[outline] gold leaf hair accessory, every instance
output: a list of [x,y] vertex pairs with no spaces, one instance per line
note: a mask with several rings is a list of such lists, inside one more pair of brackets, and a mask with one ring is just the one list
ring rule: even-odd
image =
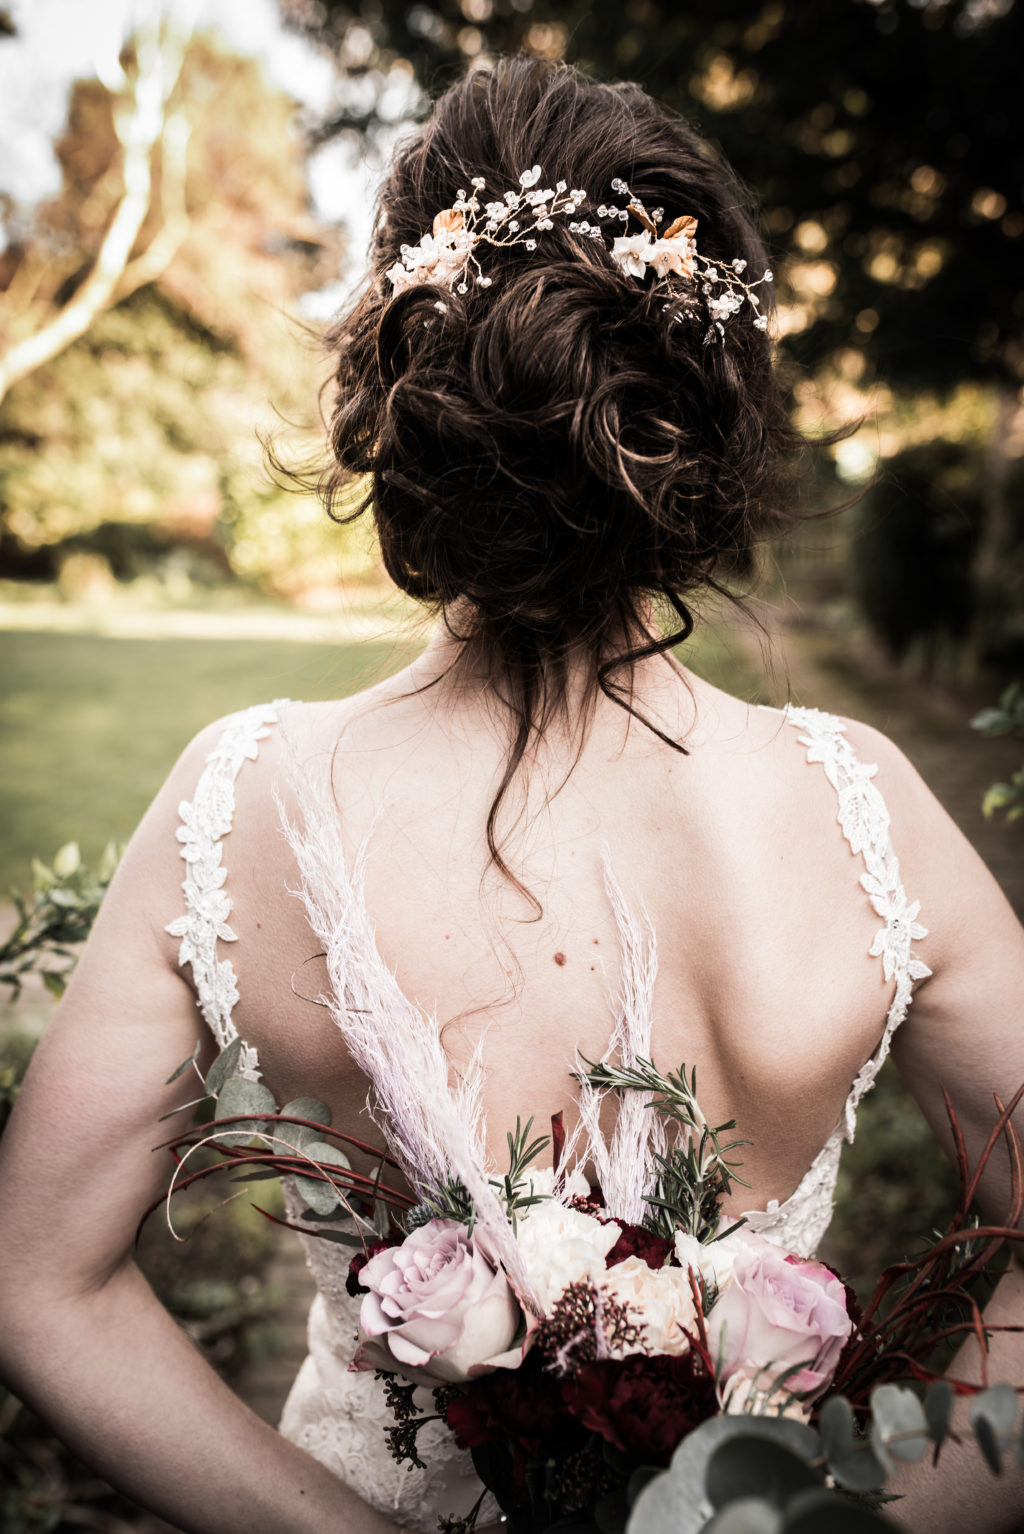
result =
[[[481,244],[501,248],[519,245],[532,252],[537,248],[537,235],[554,227],[553,219],[567,216],[569,232],[608,242],[603,223],[610,220],[627,225],[631,214],[641,226],[639,232],[613,237],[609,254],[622,273],[633,280],[645,281],[649,269],[668,299],[685,299],[673,312],[674,320],[708,319],[705,343],[724,338],[724,325],[748,305],[754,312],[753,327],[765,331],[768,323],[756,290],[774,279],[769,269],[751,283],[742,279],[748,263],[740,257],[725,263],[704,257],[696,246],[697,219],[688,215],[678,216],[662,230],[663,208],[647,209],[620,177],[611,181],[611,189],[625,198],[624,206],[602,203],[597,210],[597,222],[575,218],[588,195],[559,179],[554,188],[541,187],[542,169],[536,165],[521,174],[518,189],[506,191],[500,200],[481,201],[486,185],[484,177],[473,177],[470,194],[460,190],[452,207],[436,214],[431,232],[422,236],[416,245],[401,245],[401,259],[385,272],[396,295],[413,286],[431,284],[465,295],[471,283],[486,289],[493,282],[483,271],[476,253]],[[439,299],[434,307],[443,313],[447,306]]]

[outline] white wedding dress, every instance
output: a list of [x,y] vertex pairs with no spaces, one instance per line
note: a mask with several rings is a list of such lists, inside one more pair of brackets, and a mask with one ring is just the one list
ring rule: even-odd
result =
[[[396,1138],[427,1175],[438,1168],[441,1155],[482,1200],[488,1187],[479,1163],[472,1078],[450,1089],[436,1022],[406,998],[379,954],[362,895],[362,857],[348,868],[331,794],[310,789],[302,803],[302,825],[287,828],[301,871],[309,921],[326,952],[332,987],[331,1010],[355,1058],[378,1087],[393,1150]],[[434,1534],[440,1516],[464,1516],[481,1492],[471,1463],[440,1422],[425,1427],[417,1442],[426,1470],[397,1464],[388,1451],[383,1430],[393,1422],[374,1374],[348,1372],[355,1348],[358,1305],[344,1289],[351,1253],[333,1243],[303,1237],[317,1292],[309,1317],[309,1354],[292,1387],[281,1421],[282,1434],[305,1449],[402,1528]],[[806,749],[808,763],[820,765],[836,792],[838,825],[862,867],[860,882],[881,923],[869,953],[878,958],[895,991],[876,1047],[851,1086],[841,1119],[790,1198],[746,1215],[749,1226],[801,1255],[812,1256],[830,1221],[842,1144],[853,1139],[858,1103],[873,1085],[910,1003],[913,984],[930,973],[910,946],[927,932],[917,921],[918,903],[907,903],[890,837],[888,812],[873,780],[876,768],[858,761],[839,721],[826,713],[790,706],[781,712]],[[193,800],[180,805],[185,911],[166,929],[181,939],[180,962],[192,968],[201,1011],[222,1048],[237,1036],[231,1013],[238,998],[235,973],[221,946],[233,940],[222,843],[232,826],[235,778],[277,721],[279,703],[248,709],[230,719],[197,784]],[[608,865],[605,879],[620,935],[622,979],[611,1049],[644,1054],[655,968],[653,933],[626,910]],[[608,1207],[637,1218],[649,1161],[649,1115],[622,1114],[610,1147],[597,1158]],[[244,1045],[240,1068],[254,1080],[260,1075],[256,1051]],[[496,1509],[485,1506],[480,1527],[496,1518]]]

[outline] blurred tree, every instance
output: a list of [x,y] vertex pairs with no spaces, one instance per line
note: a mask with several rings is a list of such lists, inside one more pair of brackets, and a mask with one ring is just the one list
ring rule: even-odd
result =
[[[288,415],[307,419],[315,392],[316,343],[293,318],[297,297],[337,275],[339,240],[310,214],[303,134],[297,130],[295,102],[267,84],[257,61],[232,56],[200,36],[184,56],[165,114],[164,147],[153,176],[153,196],[138,229],[135,252],[80,337],[24,375],[0,407],[0,570],[10,575],[65,576],[66,585],[98,586],[160,566],[171,585],[183,595],[191,578],[220,579],[229,571],[292,592],[332,580],[344,535],[324,523],[321,511],[273,488],[261,470],[255,428],[268,414],[268,400]],[[42,208],[22,245],[0,257],[0,283],[8,293],[37,283],[58,317],[76,302],[96,265],[120,182],[114,98],[102,81],[76,82],[58,154],[65,182],[60,196]]]
[[892,383],[939,387],[982,374],[1016,384],[1024,375],[1024,220],[1020,154],[1024,111],[1017,75],[1024,46],[1023,7],[1010,0],[774,0],[479,0],[281,0],[289,23],[333,50],[345,65],[350,84],[341,112],[325,131],[373,125],[386,71],[400,58],[432,94],[486,53],[519,51],[569,59],[600,79],[635,78],[662,102],[694,118],[755,188],[766,210],[766,226],[783,259],[786,346],[799,361],[812,366],[841,347],[871,354]]
[[[404,65],[430,96],[490,54],[517,52],[570,60],[601,80],[629,78],[697,124],[752,185],[762,203],[780,304],[777,333],[796,388],[812,376],[827,379],[831,395],[852,394],[853,415],[873,408],[868,391],[881,379],[899,403],[922,390],[947,398],[967,380],[1001,395],[989,432],[970,442],[983,507],[946,505],[951,517],[974,524],[973,558],[957,567],[956,607],[977,614],[970,631],[975,653],[1012,665],[1020,659],[1019,585],[1010,580],[1024,553],[1024,498],[1012,494],[1024,462],[1024,192],[1021,157],[1024,105],[1017,78],[1024,49],[1024,0],[725,0],[361,0],[280,0],[290,23],[333,52],[346,67],[348,84],[338,116],[323,131],[368,130],[387,118],[391,73]],[[888,640],[900,626],[898,646],[929,637],[933,627],[926,593],[909,636],[897,592],[914,571],[898,562],[907,542],[896,529],[887,542],[892,610],[882,622],[877,599],[868,610]],[[914,476],[942,480],[947,453],[939,443],[932,463],[918,461]],[[897,507],[899,481],[889,477],[890,504]],[[859,561],[884,552],[876,537]],[[921,502],[902,518],[903,528],[920,515]]]
[[[11,387],[79,338],[102,312],[126,293],[161,274],[187,230],[181,195],[188,127],[182,113],[168,111],[192,27],[179,7],[163,15],[153,12],[134,33],[131,62],[125,67],[118,57],[100,63],[104,79],[90,99],[79,94],[75,104],[85,123],[71,121],[62,156],[64,166],[90,194],[71,206],[65,200],[47,209],[29,238],[6,246],[0,271],[0,401]],[[143,252],[135,255],[142,226],[154,213],[155,161],[160,160],[166,212]],[[84,138],[86,151],[75,164]]]

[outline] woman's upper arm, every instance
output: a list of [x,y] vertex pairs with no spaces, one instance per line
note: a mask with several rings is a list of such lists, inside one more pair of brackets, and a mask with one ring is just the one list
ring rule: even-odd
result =
[[[937,1135],[951,1153],[953,1147],[942,1089],[949,1092],[973,1161],[998,1117],[995,1094],[1005,1103],[1024,1082],[1024,930],[987,866],[893,742],[862,725],[850,725],[849,734],[862,760],[878,763],[877,783],[891,814],[892,838],[908,900],[920,902],[919,919],[929,934],[912,946],[933,974],[915,987],[913,1003],[893,1042],[894,1060]],[[981,1195],[990,1217],[1001,1219],[1006,1211],[1009,1185],[1006,1159],[1000,1152]],[[1024,1109],[1016,1120],[1024,1131]]]
[[5,1236],[0,1281],[16,1292],[27,1281],[72,1291],[99,1285],[129,1256],[141,1211],[167,1186],[173,1167],[168,1153],[153,1150],[171,1129],[160,1117],[196,1096],[197,1077],[190,1071],[170,1086],[167,1080],[199,1042],[213,1052],[192,989],[175,964],[177,944],[163,929],[182,910],[182,865],[176,835],[178,802],[191,796],[220,726],[215,724],[196,738],[183,754],[137,830],[116,873],[66,993],[40,1043],[0,1147],[0,1226]]

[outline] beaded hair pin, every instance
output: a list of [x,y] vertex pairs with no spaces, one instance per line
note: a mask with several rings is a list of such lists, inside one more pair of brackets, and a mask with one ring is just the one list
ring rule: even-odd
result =
[[[484,177],[473,177],[469,196],[461,189],[452,207],[436,214],[431,232],[422,236],[416,245],[401,245],[401,259],[386,271],[396,295],[412,286],[431,284],[465,295],[471,283],[486,289],[491,285],[475,253],[481,244],[503,249],[517,244],[532,252],[537,246],[537,235],[554,227],[553,219],[567,216],[569,232],[593,239],[607,240],[602,223],[576,217],[588,194],[559,180],[554,188],[539,187],[543,171],[536,165],[519,176],[519,189],[506,191],[501,200],[480,202],[486,186]],[[614,237],[609,255],[625,276],[643,281],[652,268],[656,284],[673,298],[686,293],[703,298],[709,320],[704,344],[724,338],[724,325],[747,305],[754,311],[753,327],[765,331],[768,323],[756,290],[774,279],[770,269],[752,283],[742,280],[748,263],[740,257],[726,263],[709,260],[698,251],[695,241],[697,219],[684,214],[660,231],[664,209],[647,209],[620,177],[611,182],[612,191],[625,198],[624,206],[600,204],[596,219],[627,225],[631,214],[641,226],[640,232]],[[700,317],[696,302],[674,313],[677,320]],[[438,299],[434,308],[443,313],[447,305]]]

